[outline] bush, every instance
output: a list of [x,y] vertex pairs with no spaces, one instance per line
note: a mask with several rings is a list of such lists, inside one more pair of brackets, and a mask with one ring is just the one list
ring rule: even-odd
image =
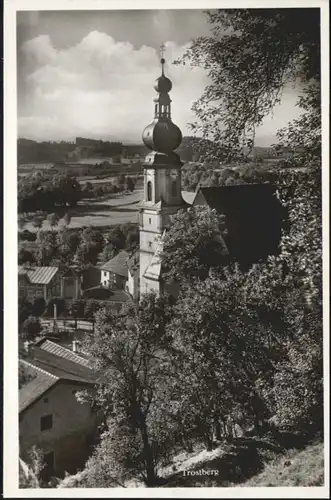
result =
[[24,340],[34,340],[42,330],[42,328],[39,319],[33,316],[29,316],[24,322],[22,328],[22,335]]
[[40,297],[35,299],[32,305],[31,312],[33,316],[38,317],[39,317],[44,313],[46,305],[44,298]]

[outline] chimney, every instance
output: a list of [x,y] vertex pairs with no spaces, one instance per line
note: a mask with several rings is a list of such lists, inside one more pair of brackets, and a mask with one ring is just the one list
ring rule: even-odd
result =
[[77,340],[73,340],[72,343],[72,350],[73,352],[77,352],[78,348],[78,344]]
[[57,305],[58,304],[54,303],[54,323],[57,319]]

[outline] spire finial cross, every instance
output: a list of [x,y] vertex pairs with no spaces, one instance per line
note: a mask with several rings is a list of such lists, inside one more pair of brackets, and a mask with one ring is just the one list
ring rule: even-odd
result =
[[162,59],[164,58],[165,48],[166,50],[165,44],[162,42],[160,46],[160,54]]

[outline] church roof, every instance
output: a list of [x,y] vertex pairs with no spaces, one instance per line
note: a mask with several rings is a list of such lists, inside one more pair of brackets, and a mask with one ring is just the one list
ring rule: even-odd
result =
[[227,232],[224,238],[230,255],[236,260],[246,265],[258,261],[278,252],[283,217],[286,216],[283,208],[275,195],[275,187],[271,184],[249,184],[214,187],[200,187],[193,202],[193,206],[208,206],[226,217]]
[[241,208],[242,209],[250,208],[251,209],[256,206],[262,207],[266,200],[270,201],[270,195],[274,194],[275,188],[270,184],[242,184],[240,185],[235,185],[212,187],[200,187],[193,201],[193,205],[207,204],[211,208],[215,209],[219,213],[227,209]]
[[164,231],[159,241],[155,252],[150,263],[147,268],[144,274],[144,277],[148,279],[155,280],[159,280],[161,276],[161,262],[160,255],[163,249],[163,241],[165,233],[165,231]]

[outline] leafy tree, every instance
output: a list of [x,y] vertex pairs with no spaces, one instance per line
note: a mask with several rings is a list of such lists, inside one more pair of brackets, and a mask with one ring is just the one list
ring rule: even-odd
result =
[[162,261],[163,277],[168,281],[175,281],[180,282],[187,279],[204,278],[208,276],[210,268],[222,266],[228,259],[228,253],[222,235],[225,230],[225,225],[224,218],[218,215],[215,210],[212,210],[208,207],[192,207],[188,212],[180,211],[172,217],[171,226],[164,238],[164,245],[161,257]]
[[99,260],[103,263],[107,262],[113,258],[116,254],[117,253],[116,250],[115,246],[111,243],[110,243],[106,245],[105,246],[99,256]]
[[35,258],[32,252],[28,250],[23,247],[22,246],[19,250],[18,255],[18,263],[19,265],[27,263],[35,263]]
[[45,485],[41,477],[43,471],[45,467],[44,459],[44,455],[42,451],[35,446],[33,446],[29,453],[29,468],[27,477],[20,469],[19,480],[19,488],[39,488]]
[[34,340],[38,334],[42,331],[42,328],[39,319],[33,316],[29,316],[24,322],[22,328],[22,335],[24,339],[29,340]]
[[192,129],[212,141],[208,152],[211,157],[220,157],[225,154],[232,157],[240,152],[245,145],[249,150],[254,146],[255,130],[280,100],[285,85],[299,79],[304,87],[313,81],[320,82],[320,29],[319,8],[300,9],[300,16],[297,9],[240,9],[212,11],[207,13],[212,35],[195,39],[180,62],[205,68],[211,81],[200,98],[193,107],[197,120]]
[[132,192],[133,190],[134,192],[135,184],[133,180],[132,177],[128,176],[126,176],[125,181],[125,189]]
[[83,299],[75,299],[70,303],[69,308],[69,312],[71,316],[75,319],[75,328],[77,328],[77,319],[81,319],[84,318],[85,309],[86,305],[86,301]]
[[35,258],[39,266],[45,266],[50,265],[52,259],[57,256],[57,248],[56,233],[51,231],[39,231],[37,237],[36,241],[36,245]]
[[[105,467],[104,460],[98,465],[104,471],[112,469],[111,477],[116,476],[116,481],[121,482],[132,473],[141,477],[147,486],[155,486],[157,482],[156,465],[161,462],[172,442],[171,424],[165,417],[166,403],[164,399],[172,372],[166,356],[166,349],[169,342],[165,334],[165,325],[169,319],[171,304],[165,299],[159,299],[153,295],[144,298],[140,304],[129,303],[121,314],[111,314],[105,310],[98,311],[95,333],[86,335],[84,347],[96,361],[96,369],[103,372],[103,382],[97,386],[96,404],[103,409],[105,417],[109,418],[107,431],[102,440],[97,456],[110,457]],[[98,458],[92,461],[95,467],[98,463]],[[122,445],[117,447],[119,436]],[[105,477],[103,471],[100,476]]]
[[39,317],[44,313],[46,305],[44,298],[40,297],[38,298],[36,298],[32,304],[32,308],[31,310],[32,316]]
[[73,262],[74,257],[78,247],[81,241],[80,235],[78,230],[73,231],[67,229],[65,226],[62,231],[57,232],[56,238],[57,246],[57,252],[61,259],[64,264],[67,264]]
[[28,371],[22,363],[20,363],[19,366],[19,389],[20,389],[36,377],[36,375]]
[[230,419],[235,420],[239,411],[245,415],[244,422],[246,426],[252,423],[257,424],[269,415],[266,403],[262,403],[258,388],[258,382],[262,372],[267,377],[272,367],[267,351],[268,330],[266,324],[260,322],[257,312],[251,307],[247,298],[246,275],[236,267],[227,267],[220,273],[201,281],[196,279],[194,286],[190,284],[182,289],[175,310],[175,315],[169,327],[169,331],[174,339],[174,347],[177,353],[178,377],[175,381],[181,417],[187,424],[183,430],[186,434],[202,438],[208,449],[212,446],[213,429]]
[[130,252],[134,251],[139,245],[139,229],[137,225],[132,225],[129,229],[126,237],[125,248]]
[[56,174],[52,179],[52,191],[56,201],[56,205],[63,207],[68,206],[74,207],[81,198],[81,186],[76,177],[69,174]]
[[93,228],[92,227],[88,227],[82,231],[81,236],[83,242],[87,244],[95,244],[99,250],[100,251],[101,251],[104,244],[104,239],[103,235],[101,231]]
[[79,246],[77,249],[75,257],[76,261],[81,265],[86,265],[91,264],[95,265],[97,262],[99,253],[102,251],[104,244],[104,238],[102,232],[91,227],[88,227],[82,231],[81,236],[81,241]]
[[70,175],[66,175],[60,174],[52,175],[48,172],[35,172],[20,179],[18,185],[18,212],[37,212],[41,210],[50,213],[57,211],[60,207],[75,206],[81,198],[81,187],[76,178]]
[[90,300],[86,300],[84,310],[84,316],[86,319],[94,321],[95,317],[95,315],[102,307],[99,302],[99,301],[91,299]]
[[32,304],[25,299],[19,298],[18,303],[18,319],[19,325],[23,325],[22,324],[32,313]]
[[115,226],[110,229],[105,236],[106,242],[111,244],[115,247],[116,251],[118,251],[124,248],[125,244],[125,238],[126,238],[121,227],[119,226]]
[[51,298],[47,300],[46,307],[44,313],[45,317],[53,318],[54,316],[54,305],[56,304],[57,310],[56,308],[57,316],[58,316],[62,315],[65,311],[66,307],[65,302],[65,300],[61,298]]
[[76,262],[81,266],[86,266],[91,264],[94,265],[97,263],[98,259],[100,248],[96,243],[91,243],[93,242],[88,243],[82,242],[84,243],[81,243],[76,252],[75,257]]

